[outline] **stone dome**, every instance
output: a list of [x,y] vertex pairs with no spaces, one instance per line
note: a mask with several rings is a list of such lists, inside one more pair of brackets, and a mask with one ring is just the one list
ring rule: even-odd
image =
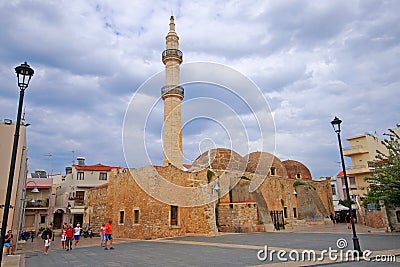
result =
[[244,171],[246,167],[246,161],[241,155],[234,151],[229,149],[223,148],[219,148],[215,149],[212,149],[203,153],[194,161],[192,166],[187,170],[191,172],[196,172],[209,167],[211,164],[211,168],[215,170],[227,170],[240,171]]
[[270,153],[264,152],[253,152],[247,155],[248,159],[246,168],[246,172],[249,172],[259,174],[268,174],[274,176],[287,177],[287,174],[285,166],[282,163],[279,158]]
[[307,167],[303,164],[297,161],[293,160],[286,160],[282,162],[285,167],[287,172],[288,178],[299,179],[299,178],[304,179],[312,179],[311,173]]

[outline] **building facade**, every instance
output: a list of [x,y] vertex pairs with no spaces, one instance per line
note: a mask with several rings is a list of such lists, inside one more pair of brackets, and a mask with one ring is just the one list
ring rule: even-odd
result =
[[[16,160],[12,189],[10,207],[7,225],[7,228],[12,229],[15,234],[20,223],[20,212],[22,204],[21,197],[22,199],[22,191],[17,188],[23,188],[23,185],[27,176],[27,155],[26,130],[27,126],[22,119],[19,136],[19,141]],[[8,119],[6,119],[0,123],[0,199],[0,219],[2,223],[6,194],[7,190],[13,144],[15,129],[15,123]]]
[[[23,227],[20,229],[28,232],[33,231],[37,233],[52,224],[54,207],[55,201],[55,194],[53,190],[53,178],[28,178],[27,177],[25,187],[21,190],[25,190],[25,198],[21,200],[24,202],[24,206]],[[40,192],[35,192],[32,190],[36,188]]]
[[56,187],[56,201],[54,211],[54,228],[60,228],[65,222],[75,225],[78,223],[83,224],[90,223],[89,218],[85,215],[87,206],[86,205],[86,192],[90,189],[103,184],[108,183],[111,169],[115,168],[118,169],[121,167],[108,166],[100,164],[92,165],[85,165],[85,158],[78,158],[78,163],[66,168],[66,174],[62,181]]
[[362,201],[363,197],[368,191],[369,183],[365,181],[365,178],[373,176],[374,162],[376,161],[377,149],[386,155],[388,153],[386,147],[382,144],[380,139],[368,134],[351,137],[345,139],[350,142],[350,147],[343,150],[344,156],[351,157],[352,166],[346,169],[346,173],[349,179],[349,190],[350,196],[355,202],[358,210],[362,211]]

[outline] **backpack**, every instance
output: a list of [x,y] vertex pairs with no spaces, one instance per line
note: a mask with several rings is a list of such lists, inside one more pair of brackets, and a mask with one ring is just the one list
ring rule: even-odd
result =
[[42,240],[47,239],[47,237],[48,231],[46,230],[45,229],[42,233],[41,238],[44,239]]
[[47,235],[49,235],[50,240],[52,237],[52,231],[48,229],[47,229],[43,231],[41,237],[43,240],[47,239]]

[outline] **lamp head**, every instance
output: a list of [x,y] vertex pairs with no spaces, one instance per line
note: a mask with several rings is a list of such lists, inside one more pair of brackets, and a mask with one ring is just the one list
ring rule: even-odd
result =
[[39,191],[37,187],[36,186],[30,191],[33,193],[39,193]]
[[18,86],[19,86],[21,90],[25,90],[28,86],[32,76],[33,76],[34,72],[34,70],[26,63],[28,62],[25,62],[19,66],[16,67],[15,70],[17,74],[18,82]]
[[332,127],[333,125],[334,130],[336,133],[340,133],[341,131],[340,124],[342,123],[342,119],[341,121],[338,117],[334,116],[336,117],[331,121]]

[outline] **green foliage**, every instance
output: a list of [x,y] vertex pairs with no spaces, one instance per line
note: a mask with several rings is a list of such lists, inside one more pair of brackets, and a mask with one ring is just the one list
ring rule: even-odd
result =
[[207,171],[207,177],[208,183],[210,183],[212,179],[213,176],[215,175],[214,172],[209,169]]
[[384,200],[386,205],[400,206],[400,136],[393,130],[389,128],[389,133],[385,133],[386,138],[381,143],[386,147],[388,151],[387,155],[381,151],[377,151],[376,161],[374,164],[375,169],[372,177],[367,177],[365,180],[370,183],[369,189],[370,190],[363,201],[363,205],[365,206],[370,203],[379,203],[379,200]]
[[293,184],[293,188],[294,187],[301,185],[306,185],[306,183],[304,183],[304,182],[300,180],[296,180]]
[[[340,204],[346,207],[351,208],[349,204],[347,199],[343,200],[339,200],[339,204]],[[351,205],[352,204],[354,204],[356,203],[352,200],[350,200]]]

